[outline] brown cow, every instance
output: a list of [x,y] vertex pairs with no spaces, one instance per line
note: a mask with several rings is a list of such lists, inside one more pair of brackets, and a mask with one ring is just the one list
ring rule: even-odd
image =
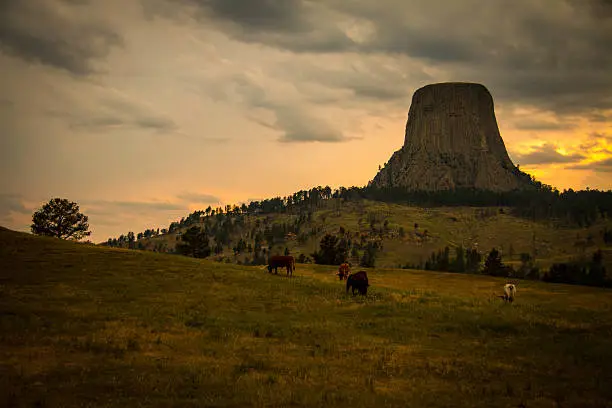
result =
[[355,290],[356,288],[361,295],[366,296],[369,285],[368,280],[367,274],[365,271],[361,271],[354,274],[349,275],[347,280],[346,287],[346,294],[352,286],[352,294],[355,295]]
[[347,279],[350,273],[350,267],[348,263],[342,263],[339,268],[337,274],[339,278],[339,280],[343,280]]
[[287,267],[287,276],[292,276],[292,273],[295,268],[295,260],[293,256],[270,256],[268,263],[268,270],[270,274],[274,268],[276,274],[278,274],[278,267]]

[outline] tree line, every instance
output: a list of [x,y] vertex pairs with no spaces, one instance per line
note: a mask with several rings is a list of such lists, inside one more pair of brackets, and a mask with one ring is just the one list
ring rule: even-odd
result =
[[561,192],[555,188],[538,182],[533,188],[503,192],[474,189],[459,189],[443,191],[407,191],[401,188],[391,187],[387,188],[367,187],[361,190],[360,194],[364,198],[381,201],[431,207],[442,206],[510,207],[512,215],[537,221],[552,220],[567,226],[588,227],[599,219],[606,219],[612,215],[612,190],[604,191],[587,189],[579,191],[565,190]]
[[599,250],[595,251],[590,258],[584,257],[579,257],[564,263],[555,263],[547,271],[541,272],[539,267],[535,265],[535,261],[529,253],[520,253],[521,265],[516,269],[503,262],[501,252],[493,247],[482,263],[484,257],[474,248],[465,250],[462,246],[455,247],[454,257],[451,257],[451,251],[448,246],[443,249],[433,252],[423,264],[406,264],[401,268],[408,269],[416,269],[447,272],[481,274],[499,277],[539,280],[547,282],[574,284],[605,287],[612,287],[612,280],[606,274],[606,269],[603,263],[603,252]]

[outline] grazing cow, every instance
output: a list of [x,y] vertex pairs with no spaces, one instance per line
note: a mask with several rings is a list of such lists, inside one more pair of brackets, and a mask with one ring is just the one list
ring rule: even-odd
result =
[[339,268],[337,274],[339,278],[339,280],[343,280],[347,279],[350,273],[350,267],[348,263],[342,263]]
[[516,285],[511,283],[507,283],[504,287],[504,300],[509,302],[512,303],[514,299],[516,292]]
[[275,270],[275,274],[278,274],[278,267],[287,267],[287,276],[292,276],[292,273],[295,268],[295,260],[293,256],[269,256],[268,269],[269,273],[271,273],[273,268]]
[[360,295],[366,296],[369,285],[368,280],[367,274],[365,271],[361,271],[354,274],[349,275],[347,280],[346,287],[346,293],[348,294],[350,288],[352,288],[352,294],[355,295],[355,289],[357,289]]
[[510,281],[506,281],[506,283],[504,286],[504,295],[495,295],[495,297],[498,297],[502,299],[506,302],[510,302],[511,303],[513,302],[516,295],[516,289],[520,281],[516,280],[508,280]]

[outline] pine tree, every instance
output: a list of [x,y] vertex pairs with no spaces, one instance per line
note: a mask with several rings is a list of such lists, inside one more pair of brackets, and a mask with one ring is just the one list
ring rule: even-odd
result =
[[91,234],[89,230],[88,217],[81,213],[77,204],[66,199],[54,198],[47,203],[33,214],[31,228],[32,233],[36,235],[50,236],[62,239],[71,239],[78,240]]

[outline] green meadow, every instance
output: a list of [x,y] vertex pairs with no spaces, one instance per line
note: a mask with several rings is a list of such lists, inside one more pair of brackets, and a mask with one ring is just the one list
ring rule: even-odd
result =
[[[485,276],[378,268],[368,270],[371,288],[366,298],[345,294],[344,284],[334,279],[335,267],[299,263],[293,278],[269,274],[260,267],[218,263],[173,255],[73,243],[0,229],[0,407],[54,407],[77,406],[106,407],[170,406],[217,407],[388,407],[612,407],[612,290],[521,280],[514,304],[506,304],[498,298],[505,280]],[[429,227],[435,232],[435,219]]]

